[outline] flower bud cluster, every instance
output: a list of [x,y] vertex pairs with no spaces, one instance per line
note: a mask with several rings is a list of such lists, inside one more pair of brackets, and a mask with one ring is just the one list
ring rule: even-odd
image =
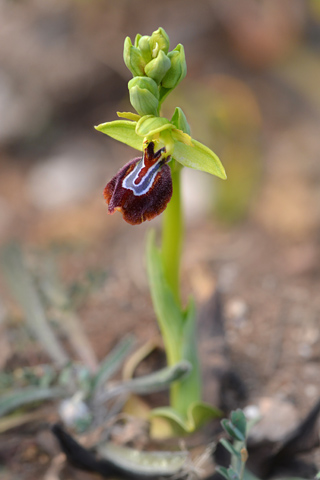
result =
[[160,28],[149,36],[137,34],[133,45],[129,37],[126,38],[124,45],[124,61],[127,67],[131,72],[134,78],[128,84],[131,103],[140,116],[149,115],[158,115],[160,105],[165,96],[178,85],[178,83],[185,77],[187,69],[183,45],[178,44],[175,49],[169,52],[169,38],[164,29]]

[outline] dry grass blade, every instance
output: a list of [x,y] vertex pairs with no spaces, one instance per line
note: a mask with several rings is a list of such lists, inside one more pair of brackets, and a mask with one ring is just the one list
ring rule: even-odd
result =
[[0,259],[2,273],[16,299],[21,306],[25,314],[25,318],[29,328],[45,349],[48,354],[57,366],[62,366],[68,362],[68,357],[52,330],[46,317],[45,312],[36,289],[32,278],[25,266],[21,250],[18,244],[12,243],[2,248]]
[[55,263],[51,257],[44,259],[43,263],[44,273],[42,280],[41,288],[50,304],[56,309],[55,314],[56,318],[59,323],[60,327],[66,335],[72,347],[75,352],[92,373],[95,373],[98,368],[98,363],[97,358],[82,326],[81,321],[77,315],[73,310],[65,288],[60,280]]

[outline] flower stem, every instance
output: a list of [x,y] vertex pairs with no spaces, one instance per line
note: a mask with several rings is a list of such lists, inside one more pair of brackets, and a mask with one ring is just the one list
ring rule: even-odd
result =
[[181,168],[172,162],[174,164],[171,166],[173,189],[173,195],[163,215],[162,246],[162,258],[165,277],[172,291],[176,301],[180,306],[180,289],[179,285],[180,275],[180,265],[183,237],[184,230],[183,227],[183,223],[181,203],[181,199],[180,176]]

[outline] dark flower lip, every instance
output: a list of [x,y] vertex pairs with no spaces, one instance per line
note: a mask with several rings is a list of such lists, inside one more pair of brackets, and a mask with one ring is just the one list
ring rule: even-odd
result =
[[106,186],[104,190],[104,197],[108,205],[108,213],[112,214],[119,210],[122,213],[124,220],[133,225],[137,225],[147,220],[151,220],[164,211],[172,195],[172,183],[170,167],[167,164],[171,157],[163,157],[164,149],[154,152],[154,143],[150,142],[147,146],[144,151],[143,157],[138,157],[132,160],[122,167]]

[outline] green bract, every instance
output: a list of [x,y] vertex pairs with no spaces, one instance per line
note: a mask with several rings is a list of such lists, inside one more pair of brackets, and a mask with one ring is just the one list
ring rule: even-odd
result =
[[[158,145],[167,147],[169,143],[173,142],[173,152],[171,145],[167,152],[178,162],[182,165],[190,168],[202,171],[218,176],[219,178],[226,179],[226,174],[223,166],[217,155],[210,149],[201,143],[189,137],[183,130],[189,131],[189,127],[181,109],[176,109],[171,121],[163,117],[159,117],[152,115],[146,115],[141,117],[138,121],[118,120],[101,124],[95,127],[99,131],[138,150],[142,151],[144,139],[152,140]],[[181,125],[181,129],[176,128],[176,125]],[[163,134],[169,132],[171,137]]]

